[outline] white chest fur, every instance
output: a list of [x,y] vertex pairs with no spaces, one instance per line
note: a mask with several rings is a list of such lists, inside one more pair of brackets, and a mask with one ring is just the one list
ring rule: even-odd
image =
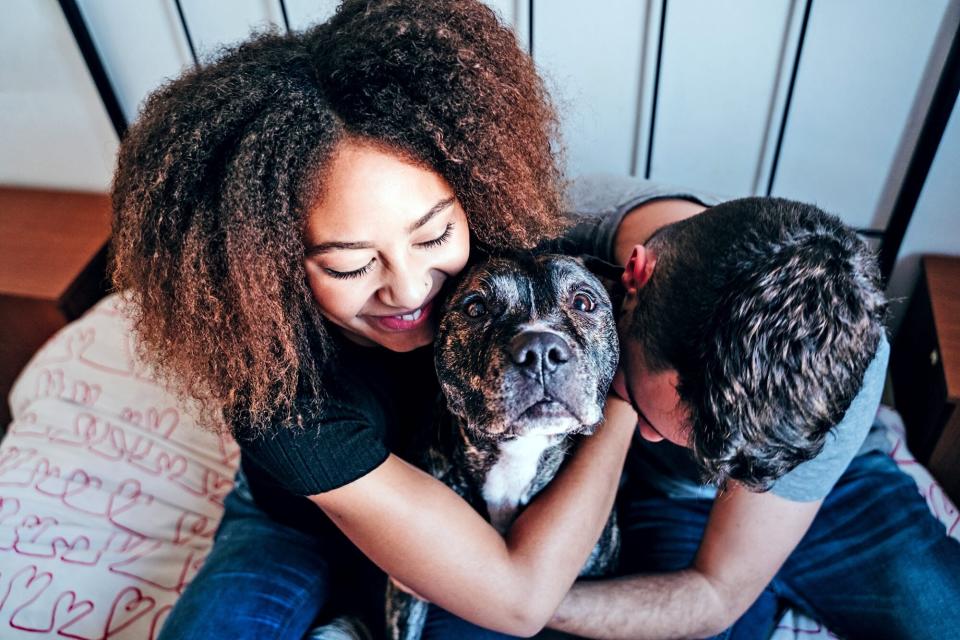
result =
[[507,532],[515,517],[517,512],[529,499],[529,488],[536,474],[541,454],[552,443],[549,435],[526,435],[505,442],[500,446],[501,454],[499,460],[488,472],[482,493],[493,525],[501,534]]

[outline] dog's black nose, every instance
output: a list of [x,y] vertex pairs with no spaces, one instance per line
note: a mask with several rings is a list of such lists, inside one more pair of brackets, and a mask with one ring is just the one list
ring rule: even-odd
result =
[[565,341],[558,335],[550,332],[526,331],[516,336],[510,343],[509,350],[512,360],[523,369],[553,371],[571,359],[571,352]]

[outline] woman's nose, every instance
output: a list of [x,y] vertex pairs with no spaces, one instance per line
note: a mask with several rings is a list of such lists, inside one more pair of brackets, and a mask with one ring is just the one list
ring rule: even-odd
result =
[[398,309],[411,310],[418,308],[423,304],[430,289],[430,280],[429,273],[410,264],[404,265],[393,265],[389,271],[388,279],[381,288],[379,292],[380,299],[384,304]]

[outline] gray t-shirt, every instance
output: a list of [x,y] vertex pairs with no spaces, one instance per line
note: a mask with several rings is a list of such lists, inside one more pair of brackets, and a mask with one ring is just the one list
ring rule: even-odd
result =
[[[828,434],[822,452],[813,459],[801,464],[775,482],[769,491],[781,497],[800,502],[819,500],[827,495],[855,456],[877,448],[885,440],[868,438],[880,402],[890,350],[888,342],[884,336],[878,345],[876,353],[864,376],[862,385],[843,418]],[[648,442],[637,436],[631,453],[630,468],[633,473],[640,473],[645,481],[672,498],[712,498],[716,496],[716,488],[699,482],[699,470],[687,449],[664,441],[656,443]]]
[[[774,494],[793,501],[815,501],[826,496],[855,456],[875,448],[876,439],[868,438],[881,397],[890,351],[886,337],[882,337],[872,361],[865,373],[861,387],[841,421],[829,433],[821,453],[813,459],[801,464],[775,482],[771,489]],[[576,248],[609,261],[613,260],[614,236],[624,215],[641,204],[660,199],[687,199],[709,207],[722,201],[716,196],[668,186],[636,178],[609,176],[585,176],[570,184],[567,200],[577,224],[567,238]],[[699,482],[700,473],[687,449],[667,442],[650,443],[637,436],[631,456],[631,471],[642,473],[645,480],[670,497],[679,498],[713,498],[716,494],[716,488]]]

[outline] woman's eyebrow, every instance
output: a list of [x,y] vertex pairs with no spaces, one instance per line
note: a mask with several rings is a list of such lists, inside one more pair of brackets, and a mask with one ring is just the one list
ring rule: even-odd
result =
[[[348,241],[330,241],[316,244],[307,249],[305,256],[310,257],[334,250],[345,250],[366,249],[374,247],[371,242],[363,241],[350,242]],[[451,196],[440,201],[431,208],[427,213],[408,227],[407,231],[410,233],[426,224],[434,217],[449,206],[455,201],[455,197]]]
[[424,215],[407,228],[408,233],[410,233],[426,224],[434,217],[449,206],[455,201],[455,197],[451,196],[438,202]]
[[305,253],[306,257],[309,257],[334,250],[345,249],[365,249],[374,247],[371,242],[353,242],[331,241],[316,244],[309,248]]

